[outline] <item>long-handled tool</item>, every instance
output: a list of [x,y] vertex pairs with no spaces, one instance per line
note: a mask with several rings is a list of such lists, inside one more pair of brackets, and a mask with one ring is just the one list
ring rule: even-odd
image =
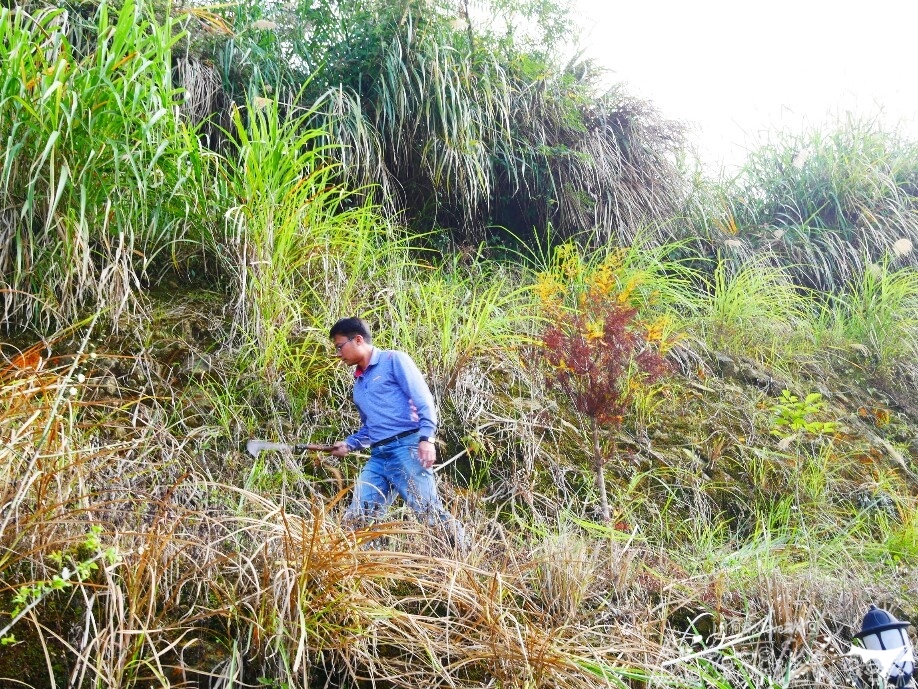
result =
[[[273,451],[290,452],[294,454],[303,454],[309,452],[330,453],[334,447],[333,445],[308,443],[300,444],[291,444],[251,439],[246,442],[246,451],[256,459],[262,451]],[[323,466],[327,472],[333,476],[337,484],[339,492],[343,491],[344,485],[342,474],[337,467],[331,465],[317,457],[313,460],[315,466]]]
[[326,444],[289,444],[253,439],[249,439],[246,444],[246,451],[256,459],[261,451],[288,451],[294,454],[301,454],[312,451],[317,452],[331,452],[334,446]]

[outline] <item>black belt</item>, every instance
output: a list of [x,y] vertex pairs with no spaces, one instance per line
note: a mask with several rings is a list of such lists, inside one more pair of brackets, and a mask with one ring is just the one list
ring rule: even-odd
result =
[[419,432],[419,428],[402,432],[379,441],[371,444],[371,448],[376,448],[390,443],[400,439]]

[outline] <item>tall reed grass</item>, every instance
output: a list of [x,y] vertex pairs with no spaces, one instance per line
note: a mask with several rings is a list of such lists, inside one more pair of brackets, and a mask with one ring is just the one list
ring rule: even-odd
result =
[[83,55],[69,42],[74,14],[65,8],[45,6],[0,9],[0,63],[3,75],[0,96],[0,135],[4,144],[0,182],[0,272],[2,276],[3,322],[26,322],[46,329],[71,323],[85,309],[107,308],[113,320],[138,308],[145,285],[160,278],[162,271],[194,253],[184,242],[199,236],[203,202],[199,177],[205,163],[193,135],[177,119],[178,94],[171,84],[170,51],[178,36],[169,17],[160,22],[145,4],[131,1],[116,9],[103,2],[97,7],[91,51]]
[[571,18],[564,5],[515,7],[485,1],[471,14],[449,0],[426,5],[344,2],[297,8],[257,2],[246,8],[216,9],[228,30],[195,36],[190,43],[221,68],[225,87],[238,103],[267,86],[280,95],[305,89],[303,102],[316,109],[318,125],[333,143],[348,184],[370,192],[388,211],[403,212],[415,229],[439,227],[461,239],[480,241],[488,225],[501,225],[524,237],[551,221],[566,236],[591,234],[598,245],[613,238],[631,238],[640,225],[651,224],[667,237],[663,223],[682,200],[683,182],[675,162],[681,146],[681,127],[660,117],[651,104],[629,97],[620,87],[601,92],[599,68],[588,60],[573,59],[569,64],[545,45],[564,39],[557,33],[532,46],[526,37],[541,21],[566,23]]
[[914,179],[918,158],[918,146],[899,131],[882,126],[878,118],[849,117],[801,132],[775,132],[751,154],[739,177],[723,185],[724,208],[715,218],[718,239],[749,244],[755,251],[768,251],[804,285],[827,290],[840,290],[860,276],[868,264],[890,258],[899,266],[913,266],[917,255],[911,250],[918,242]]
[[860,276],[851,283],[849,290],[839,295],[835,311],[844,337],[851,341],[868,347],[877,361],[888,365],[894,362],[915,360],[918,337],[918,270],[911,268],[893,270],[885,263],[868,265]]
[[755,358],[773,361],[789,359],[794,351],[807,351],[806,334],[811,328],[808,324],[810,309],[806,292],[795,285],[787,269],[770,265],[767,257],[739,265],[727,260],[718,261],[708,282],[707,294],[699,300],[704,323],[713,348],[730,352],[751,355]]

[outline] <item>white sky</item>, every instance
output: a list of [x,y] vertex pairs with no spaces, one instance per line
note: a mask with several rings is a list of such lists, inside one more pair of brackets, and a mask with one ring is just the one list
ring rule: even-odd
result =
[[852,112],[874,115],[882,111],[885,122],[902,125],[912,139],[918,139],[918,4],[915,0],[835,0],[772,0],[764,3],[739,0],[575,0],[584,27],[582,47],[612,72],[610,79],[627,83],[629,93],[651,100],[666,117],[682,120],[698,127],[690,136],[711,164],[742,162],[744,152],[763,131],[783,128],[802,129],[801,121],[819,125],[830,116]]

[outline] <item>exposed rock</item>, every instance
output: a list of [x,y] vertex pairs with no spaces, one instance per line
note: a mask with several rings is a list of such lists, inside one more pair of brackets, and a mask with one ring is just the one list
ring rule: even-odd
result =
[[733,358],[718,351],[715,355],[717,364],[723,376],[745,384],[753,386],[770,394],[779,394],[782,390],[790,387],[788,382],[778,377],[753,360],[743,357]]

